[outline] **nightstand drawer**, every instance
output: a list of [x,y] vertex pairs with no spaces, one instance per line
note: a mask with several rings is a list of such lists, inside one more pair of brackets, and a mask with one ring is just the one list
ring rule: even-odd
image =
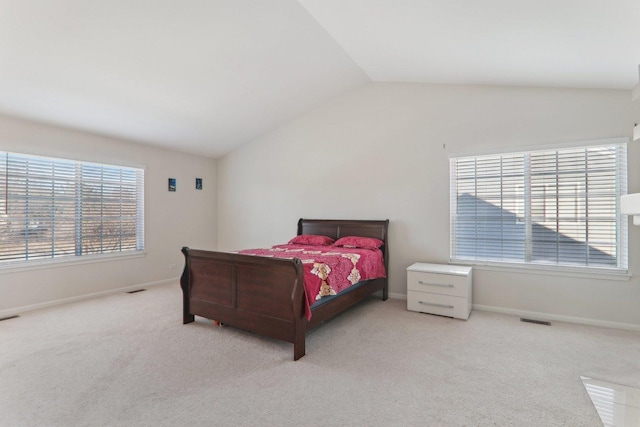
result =
[[407,294],[407,308],[408,310],[421,312],[464,319],[468,319],[470,311],[470,303],[467,298],[414,291],[409,290]]
[[469,297],[471,292],[470,277],[457,275],[409,271],[407,273],[407,289],[420,292],[426,292],[463,297]]

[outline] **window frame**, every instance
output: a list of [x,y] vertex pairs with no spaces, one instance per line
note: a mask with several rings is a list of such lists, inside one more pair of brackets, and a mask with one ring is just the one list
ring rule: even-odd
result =
[[[45,251],[34,256],[26,244],[22,251],[22,257],[18,251],[15,258],[0,259],[0,271],[16,271],[67,265],[90,263],[145,256],[145,167],[138,165],[112,164],[4,150],[0,150],[1,176],[0,190],[4,192],[0,200],[6,227],[12,222],[29,221],[29,213],[22,216],[14,213],[11,220],[10,205],[13,201],[22,201],[29,206],[30,179],[36,181],[30,174],[34,173],[28,167],[23,170],[19,168],[11,172],[9,167],[22,159],[37,165],[45,164],[51,167],[51,173],[44,178],[38,177],[42,186],[50,183],[51,193],[38,198],[51,204],[51,213],[48,217],[51,224],[51,235],[43,238],[42,242],[49,242],[52,248],[49,254]],[[91,203],[100,205],[99,215],[91,215],[92,219],[100,222],[99,237],[99,249],[94,248],[87,252],[86,244],[91,244],[86,237],[88,221],[86,209]],[[55,225],[60,219],[58,204],[59,200],[68,200],[63,208],[67,230],[75,229],[73,238],[68,231],[62,241],[56,239]],[[109,237],[118,240],[114,249],[105,249],[103,245]],[[115,234],[106,232],[104,227],[115,220],[117,224]],[[66,193],[62,196],[55,192],[61,182],[67,183]],[[124,237],[127,231],[124,227],[134,228],[135,232],[125,242]],[[64,176],[59,175],[58,168],[67,168]],[[24,180],[23,189],[15,182],[20,179]],[[100,189],[98,198],[95,192],[96,184]],[[10,156],[15,157],[11,165]],[[100,170],[99,178],[94,174]],[[94,192],[88,190],[93,185]],[[75,241],[70,247],[70,240]],[[63,249],[57,248],[62,243]],[[68,202],[73,198],[75,202]]]
[[[526,147],[522,147],[512,150],[497,150],[481,152],[454,154],[449,155],[450,165],[450,263],[478,266],[482,269],[499,271],[520,270],[525,270],[535,274],[549,274],[575,277],[606,278],[617,280],[626,280],[630,277],[628,267],[628,221],[627,216],[620,213],[620,196],[627,193],[628,172],[627,168],[628,150],[628,138],[610,138],[608,139]],[[571,149],[603,147],[614,146],[620,146],[623,151],[621,161],[615,172],[616,182],[616,204],[615,208],[616,226],[616,266],[586,265],[567,264],[550,262],[549,263],[513,260],[497,260],[477,258],[473,259],[456,256],[456,239],[457,187],[456,178],[453,173],[453,162],[461,158],[496,156],[524,153],[529,153]],[[521,223],[523,227],[531,227],[531,211]],[[524,204],[532,208],[525,195]],[[530,186],[530,182],[523,185]]]

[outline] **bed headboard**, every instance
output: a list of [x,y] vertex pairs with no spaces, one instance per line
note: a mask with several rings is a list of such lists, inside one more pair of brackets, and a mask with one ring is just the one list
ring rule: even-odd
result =
[[387,238],[387,233],[389,220],[329,220],[307,219],[301,218],[298,222],[298,235],[307,234],[313,234],[329,236],[335,239],[346,236],[351,236],[374,237],[384,241],[386,246]]
[[381,248],[384,253],[385,263],[385,267],[388,273],[389,248],[388,243],[388,230],[389,220],[332,220],[306,219],[300,218],[298,222],[298,226],[297,235],[307,234],[324,235],[336,239],[346,236],[357,236],[378,238],[384,242],[384,246]]

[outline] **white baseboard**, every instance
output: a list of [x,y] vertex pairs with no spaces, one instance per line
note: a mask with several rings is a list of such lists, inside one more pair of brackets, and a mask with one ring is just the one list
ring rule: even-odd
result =
[[521,310],[490,306],[473,304],[473,309],[475,310],[492,312],[546,321],[557,321],[594,326],[604,327],[618,329],[636,331],[640,331],[640,325],[607,321],[585,318],[560,315],[546,313]]
[[0,318],[8,317],[20,314],[29,311],[80,301],[98,297],[140,289],[165,284],[174,283],[178,283],[179,278],[172,278],[159,281],[145,283],[93,293],[87,294],[40,303],[2,310],[0,310]]
[[[473,304],[473,310],[492,312],[545,321],[556,321],[602,327],[634,331],[640,331],[640,325],[599,320],[595,319],[567,316],[538,312],[505,308],[485,305]],[[407,300],[407,294],[389,293],[390,298],[394,299]]]

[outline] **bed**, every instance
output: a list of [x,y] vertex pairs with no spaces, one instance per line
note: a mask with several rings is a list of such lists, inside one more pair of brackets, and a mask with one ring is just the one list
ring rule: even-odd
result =
[[[197,315],[264,336],[293,343],[294,347],[294,361],[305,355],[305,338],[308,331],[316,327],[376,292],[381,291],[383,301],[388,299],[388,281],[387,276],[359,282],[333,296],[320,299],[312,305],[308,304],[305,291],[303,262],[298,256],[290,259],[235,253],[198,250],[182,247],[185,258],[185,266],[180,281],[183,294],[183,324],[193,323]],[[388,273],[389,252],[388,241],[388,220],[335,220],[299,219],[296,236],[327,236],[335,240],[349,235],[379,239],[382,243],[381,247],[384,271]]]

